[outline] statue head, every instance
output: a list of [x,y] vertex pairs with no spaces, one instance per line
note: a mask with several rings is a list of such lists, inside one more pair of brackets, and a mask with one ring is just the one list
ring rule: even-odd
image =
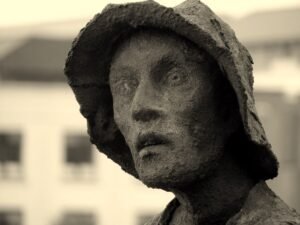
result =
[[166,8],[152,1],[122,5],[109,5],[88,24],[75,39],[67,61],[65,71],[70,84],[81,107],[81,112],[88,122],[88,131],[92,141],[100,150],[117,163],[127,172],[140,179],[149,186],[166,188],[206,177],[214,170],[228,149],[244,164],[250,176],[257,180],[273,178],[277,175],[277,161],[266,138],[264,131],[255,109],[253,93],[252,60],[248,52],[238,41],[229,26],[199,1],[189,0],[174,8]]
[[112,58],[109,76],[109,82],[113,100],[114,120],[129,147],[135,167],[140,179],[149,186],[166,188],[191,182],[204,178],[214,170],[220,160],[222,160],[226,150],[225,146],[229,139],[241,127],[241,120],[238,111],[238,104],[232,89],[216,63],[204,50],[200,49],[188,40],[173,33],[160,30],[143,29],[136,32],[119,44]]

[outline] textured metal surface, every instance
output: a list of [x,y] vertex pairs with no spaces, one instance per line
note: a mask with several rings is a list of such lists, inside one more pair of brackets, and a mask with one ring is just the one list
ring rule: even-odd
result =
[[215,59],[230,82],[237,96],[245,132],[251,142],[249,149],[251,153],[251,162],[261,179],[268,179],[277,176],[278,164],[268,142],[263,128],[256,112],[253,93],[252,59],[246,48],[237,40],[232,29],[217,16],[204,4],[196,0],[188,0],[174,8],[167,8],[151,1],[121,5],[109,5],[83,28],[80,33],[74,41],[66,63],[65,73],[81,107],[81,113],[88,120],[89,132],[92,142],[96,144],[98,148],[132,175],[137,176],[128,147],[113,120],[112,99],[108,84],[108,78],[110,62],[115,46],[120,39],[124,39],[129,34],[140,28],[147,27],[169,30],[187,38],[208,52]]

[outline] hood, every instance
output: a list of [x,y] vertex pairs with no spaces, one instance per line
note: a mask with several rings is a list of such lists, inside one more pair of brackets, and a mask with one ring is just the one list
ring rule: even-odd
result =
[[88,121],[88,132],[92,141],[101,151],[118,164],[127,172],[137,177],[130,151],[124,139],[113,120],[112,97],[110,91],[108,79],[111,58],[118,41],[138,29],[145,28],[153,28],[169,30],[188,39],[201,48],[206,50],[217,62],[219,66],[229,81],[237,97],[244,130],[251,146],[248,150],[254,156],[251,163],[259,175],[259,179],[268,179],[277,176],[278,162],[272,151],[264,130],[256,112],[253,91],[252,59],[248,51],[237,39],[233,30],[204,4],[197,0],[188,0],[173,8],[168,8],[150,0],[142,2],[125,4],[110,4],[92,19],[80,32],[74,41],[66,62],[65,73],[79,103],[81,113]]

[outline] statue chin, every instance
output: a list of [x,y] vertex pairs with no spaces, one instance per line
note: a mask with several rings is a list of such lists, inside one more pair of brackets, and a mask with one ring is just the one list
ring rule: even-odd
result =
[[149,187],[153,188],[157,188],[162,189],[168,191],[173,190],[171,189],[179,188],[184,186],[188,183],[192,183],[192,181],[187,181],[185,178],[184,180],[179,177],[164,177],[160,176],[162,177],[140,177],[141,181],[146,185]]
[[157,188],[169,191],[173,189],[178,189],[186,187],[191,185],[196,182],[197,183],[206,178],[213,175],[213,173],[217,167],[217,163],[209,163],[211,164],[207,165],[202,164],[198,169],[193,171],[188,168],[184,167],[178,167],[182,169],[180,171],[177,166],[175,170],[170,170],[169,172],[165,170],[161,172],[156,169],[155,171],[142,171],[139,173],[139,177],[142,182],[149,187],[153,188]]

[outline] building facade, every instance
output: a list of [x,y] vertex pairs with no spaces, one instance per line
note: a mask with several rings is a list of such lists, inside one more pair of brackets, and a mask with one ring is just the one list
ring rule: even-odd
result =
[[[172,197],[169,193],[147,188],[140,182],[125,173],[90,144],[86,132],[85,120],[80,116],[78,105],[63,75],[63,64],[72,39],[85,22],[76,21],[66,23],[54,24],[25,28],[6,30],[4,36],[0,37],[0,225],[117,225],[121,224],[134,225],[142,224],[149,217],[161,211]],[[273,148],[281,164],[279,177],[268,184],[290,205],[300,210],[300,198],[297,192],[300,188],[300,34],[300,28],[293,23],[300,11],[294,9],[289,12],[267,12],[231,22],[238,36],[249,49],[254,59],[256,100],[257,108]],[[278,20],[277,27],[270,26]]]

